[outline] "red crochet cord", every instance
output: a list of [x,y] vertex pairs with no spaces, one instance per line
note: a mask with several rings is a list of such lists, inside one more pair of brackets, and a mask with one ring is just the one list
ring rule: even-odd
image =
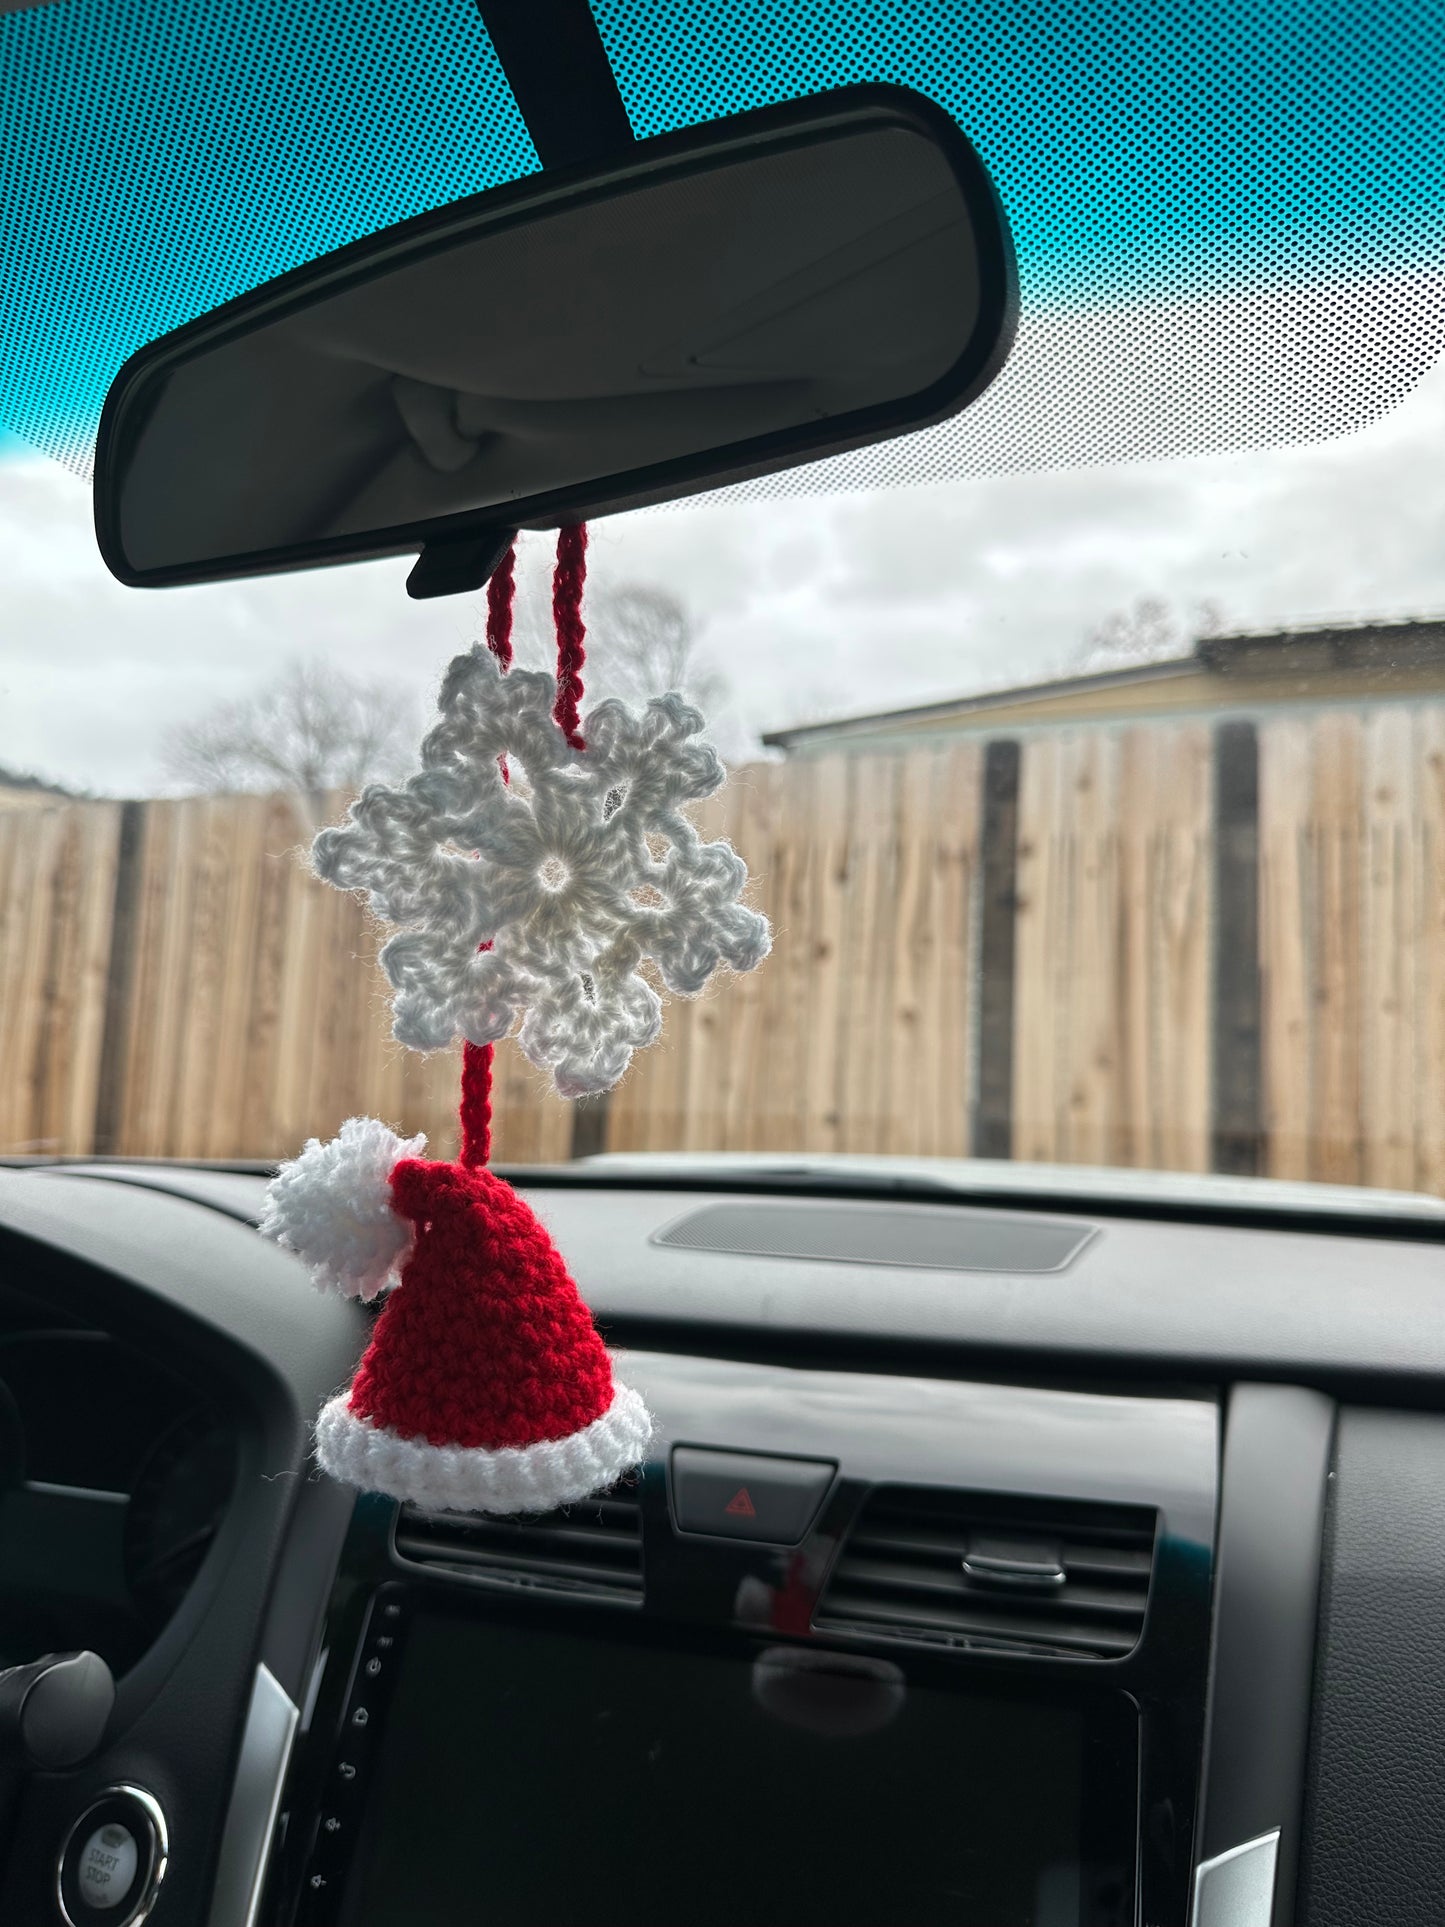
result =
[[492,1103],[491,1099],[494,1047],[490,1042],[479,1047],[468,1041],[464,1043],[459,1114],[461,1133],[460,1163],[468,1167],[482,1167],[488,1163],[491,1152]]
[[560,529],[553,583],[553,611],[558,645],[557,698],[553,715],[572,747],[581,751],[585,746],[580,730],[579,703],[584,690],[581,675],[585,659],[585,627],[582,617],[582,602],[586,576],[587,525],[580,524]]
[[507,550],[488,583],[486,638],[488,647],[497,658],[503,671],[510,667],[513,659],[512,635],[515,593],[515,543]]
[[[464,1041],[459,1117],[461,1141],[460,1162],[469,1168],[486,1166],[491,1154],[492,1090],[494,1047],[491,1043],[480,1046]],[[505,673],[513,659],[512,637],[515,595],[515,545],[509,547],[488,583],[486,642]],[[503,762],[503,779],[508,776]]]
[[[585,662],[585,628],[581,610],[586,577],[587,526],[582,524],[560,529],[553,583],[553,610],[558,644],[557,697],[553,715],[573,748],[585,748],[580,729],[579,705],[583,690],[581,672]],[[478,1046],[467,1040],[464,1044],[459,1118],[461,1139],[460,1162],[465,1167],[485,1167],[491,1155],[493,1044]],[[513,660],[512,637],[515,594],[515,546],[509,548],[488,584],[486,641],[505,672]]]

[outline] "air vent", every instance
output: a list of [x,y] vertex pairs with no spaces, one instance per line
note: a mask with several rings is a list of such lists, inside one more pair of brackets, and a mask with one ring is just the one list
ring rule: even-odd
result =
[[546,1514],[506,1519],[430,1511],[404,1504],[396,1526],[395,1549],[400,1560],[509,1590],[571,1595],[580,1599],[635,1605],[643,1599],[643,1579],[640,1486],[623,1484],[599,1498]]
[[885,1488],[869,1496],[845,1542],[817,1610],[817,1628],[987,1652],[1100,1660],[1121,1659],[1137,1645],[1143,1628],[1152,1564],[1156,1517],[1152,1510],[909,1488]]

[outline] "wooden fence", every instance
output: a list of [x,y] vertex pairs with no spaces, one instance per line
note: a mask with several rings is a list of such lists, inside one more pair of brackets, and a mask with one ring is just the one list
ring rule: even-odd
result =
[[[706,818],[745,854],[778,939],[764,968],[669,1009],[663,1037],[605,1104],[563,1105],[509,1044],[499,1054],[497,1157],[520,1162],[563,1159],[578,1149],[815,1150],[1016,1157],[1332,1179],[1445,1192],[1445,704],[1042,733],[1006,743],[966,739],[902,754],[823,757],[741,770]],[[373,1111],[452,1149],[456,1060],[418,1058],[391,1043],[374,931],[360,905],[312,881],[297,858],[306,831],[286,798],[222,798],[0,811],[0,1150],[218,1157],[281,1155],[355,1111]]]

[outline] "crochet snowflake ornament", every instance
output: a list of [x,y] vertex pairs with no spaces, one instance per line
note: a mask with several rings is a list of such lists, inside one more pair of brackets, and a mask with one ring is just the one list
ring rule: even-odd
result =
[[393,989],[394,1035],[421,1052],[442,1048],[459,1037],[477,1046],[503,1038],[520,1019],[519,1046],[567,1098],[596,1093],[616,1085],[635,1051],[655,1041],[661,1026],[661,1000],[639,970],[649,958],[665,987],[682,996],[698,995],[718,967],[750,971],[768,954],[772,939],[767,919],[741,903],[747,867],[727,842],[703,842],[683,808],[717,791],[726,775],[715,749],[700,740],[704,718],[676,693],[653,699],[639,716],[617,701],[600,702],[584,719],[585,750],[574,747],[553,717],[556,686],[550,676],[502,668],[481,644],[451,662],[439,698],[440,720],[422,744],[421,769],[399,788],[371,785],[351,807],[347,822],[316,837],[312,857],[317,875],[341,889],[366,891],[373,912],[398,928],[380,954]]

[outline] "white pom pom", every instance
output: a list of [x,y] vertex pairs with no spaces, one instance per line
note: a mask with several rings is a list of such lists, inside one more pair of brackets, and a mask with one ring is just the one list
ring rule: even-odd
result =
[[261,1234],[303,1258],[318,1289],[334,1289],[347,1296],[370,1300],[398,1280],[413,1243],[413,1226],[391,1208],[390,1172],[400,1159],[421,1156],[427,1143],[423,1134],[405,1141],[379,1120],[353,1117],[344,1123],[338,1137],[324,1144],[313,1137],[298,1158],[283,1164],[267,1190],[259,1227]]

